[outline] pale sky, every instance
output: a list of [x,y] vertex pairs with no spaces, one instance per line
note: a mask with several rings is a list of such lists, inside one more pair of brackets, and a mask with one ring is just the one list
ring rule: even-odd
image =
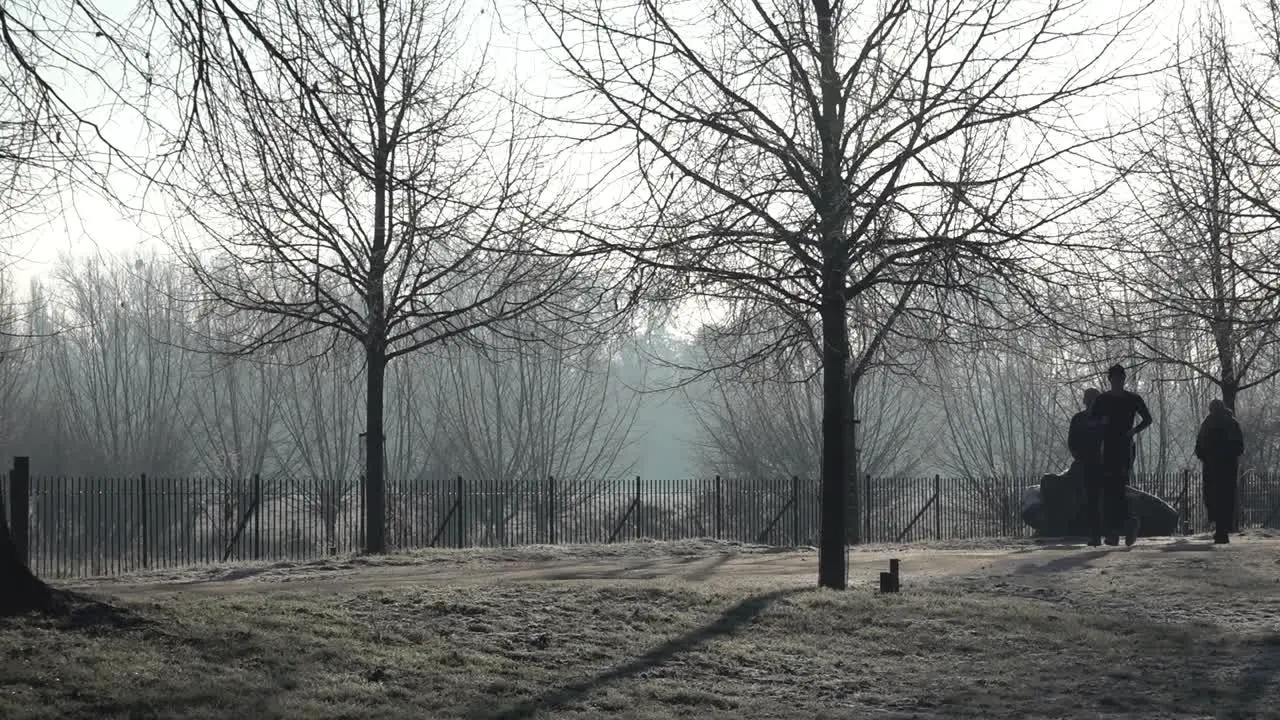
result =
[[[142,222],[92,191],[78,190],[50,202],[55,211],[52,217],[35,217],[23,223],[28,228],[15,252],[25,258],[19,270],[21,277],[47,274],[57,256],[66,252],[87,257],[99,252],[126,254],[142,251],[164,251],[164,244],[156,238],[164,227],[153,220]],[[490,72],[494,78],[509,78],[539,91],[551,92],[555,69],[538,53],[535,40],[531,38],[517,0],[495,0],[495,3],[472,4],[475,38],[472,48],[479,48],[488,33]],[[137,120],[118,113],[106,128],[113,140],[126,148],[143,148],[137,141]],[[1172,48],[1172,40],[1178,29],[1178,3],[1171,1],[1162,11],[1169,20],[1158,23],[1157,35],[1150,42]],[[1154,92],[1136,94],[1126,102],[1131,107],[1097,108],[1100,113],[1128,113],[1154,102]],[[123,13],[133,6],[128,0],[99,0],[98,5]],[[515,8],[504,13],[506,29],[493,22],[495,6]],[[1229,14],[1240,22],[1240,29],[1247,29],[1247,21],[1236,3]],[[1189,21],[1194,17],[1197,0],[1187,0],[1182,14]],[[122,175],[115,180],[124,188],[137,184]],[[575,163],[588,164],[593,161],[590,155],[575,156]],[[150,204],[148,210],[162,214],[163,208]],[[150,203],[160,203],[160,194],[154,194]],[[607,208],[607,198],[598,202]],[[481,15],[480,7],[489,8]]]

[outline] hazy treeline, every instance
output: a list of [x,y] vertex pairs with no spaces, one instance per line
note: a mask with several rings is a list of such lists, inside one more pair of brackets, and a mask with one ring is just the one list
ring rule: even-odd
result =
[[[262,477],[267,485],[312,499],[317,511],[358,492],[363,406],[360,359],[355,347],[316,336],[269,354],[235,358],[206,351],[210,328],[172,292],[182,271],[159,257],[66,261],[51,275],[18,292],[10,283],[8,304],[25,332],[7,338],[0,370],[4,453],[31,455],[37,475]],[[553,475],[571,484],[610,481],[637,474],[654,479],[816,477],[821,393],[812,368],[796,360],[767,369],[760,378],[729,371],[697,377],[671,366],[707,354],[707,338],[639,332],[609,346],[570,350],[537,343],[462,344],[409,356],[389,371],[387,453],[389,487],[411,487],[459,476],[518,489]],[[905,364],[872,369],[856,390],[858,473],[876,476],[1035,476],[1066,465],[1065,425],[1087,383],[1098,385],[1109,356],[1098,352],[1092,379],[1057,355],[1061,349],[1031,339],[1015,351],[1003,345],[934,348]],[[1156,427],[1140,443],[1139,472],[1166,472],[1190,466],[1194,430],[1215,387],[1201,379],[1161,377],[1158,368],[1141,368],[1133,376],[1156,416]],[[1244,468],[1270,469],[1277,450],[1274,379],[1251,391],[1239,411],[1249,441]]]
[[[1245,468],[1271,469],[1279,447],[1280,293],[1277,234],[1280,146],[1270,120],[1280,94],[1280,45],[1260,5],[1252,31],[1233,35],[1217,9],[1188,16],[1163,69],[1107,67],[1057,89],[1062,103],[1104,88],[1120,96],[1135,77],[1160,100],[1152,116],[1080,142],[1068,167],[1107,176],[1078,194],[1048,184],[1052,156],[1010,159],[1021,135],[1060,139],[1071,121],[1038,118],[1035,94],[995,82],[985,98],[1002,98],[1027,124],[974,129],[953,118],[984,114],[975,97],[989,76],[1011,77],[1029,54],[996,44],[1010,75],[978,67],[969,86],[919,84],[938,102],[918,103],[891,90],[919,81],[920,57],[888,55],[850,69],[883,95],[833,138],[898,128],[870,146],[846,178],[869,196],[830,210],[824,231],[840,241],[840,260],[805,255],[821,245],[808,206],[783,190],[753,206],[743,198],[822,154],[804,123],[770,125],[781,159],[763,162],[748,148],[730,162],[716,143],[674,143],[703,162],[721,190],[683,191],[652,157],[608,183],[567,182],[572,157],[547,129],[491,89],[484,61],[455,77],[475,17],[424,1],[359,9],[382,19],[352,35],[342,13],[313,13],[309,3],[282,3],[267,35],[229,33],[220,54],[198,45],[217,83],[190,104],[222,120],[167,129],[175,137],[198,126],[167,209],[184,232],[169,255],[68,260],[27,288],[5,283],[9,316],[0,371],[0,449],[32,457],[36,474],[263,477],[268,485],[311,498],[322,515],[357,489],[366,404],[384,403],[387,489],[460,475],[519,488],[552,476],[577,484],[622,478],[819,476],[824,405],[848,390],[855,475],[1035,476],[1066,465],[1065,428],[1086,385],[1101,385],[1105,366],[1122,361],[1157,417],[1140,444],[1138,472],[1169,472],[1189,466],[1195,429],[1210,396],[1225,395],[1247,432]],[[965,28],[970,10],[1010,33],[1028,23],[1002,5],[933,4],[923,11],[895,1],[884,9],[883,26],[954,52],[945,27]],[[690,297],[715,305],[715,317],[689,335],[627,307],[617,335],[586,339],[574,320],[576,292],[593,311],[634,280],[630,301],[651,303],[654,317],[686,320]],[[320,51],[333,35],[362,58],[391,36],[421,78],[319,83],[346,60]],[[825,263],[842,271],[847,379],[824,378]],[[955,138],[953,146],[876,154],[909,142],[893,134],[915,123]],[[872,32],[823,4],[845,47],[887,48]],[[28,222],[44,189],[10,185],[5,223]],[[590,4],[543,2],[544,17],[593,18]],[[1069,8],[1056,7],[1040,19],[1091,37]],[[793,40],[773,38],[788,52],[811,41],[801,4]],[[871,193],[890,168],[915,163],[914,176]],[[691,43],[672,62],[715,74]],[[767,117],[771,100],[743,98],[710,81],[708,98],[723,90]],[[245,338],[246,327],[272,317],[289,327]],[[1051,31],[1022,41],[1057,59]],[[598,258],[642,256],[649,260],[623,271]],[[38,109],[53,103],[41,86],[21,86]],[[713,135],[724,119],[707,108],[698,133]],[[369,362],[385,373],[385,389],[365,387]],[[591,47],[569,53],[589,80]],[[194,41],[187,23],[174,23],[172,43]],[[798,85],[788,74],[769,80],[782,96]],[[259,81],[244,57],[271,69],[271,82]],[[683,111],[651,119],[659,127],[685,122]],[[392,148],[411,148],[401,166],[391,161]],[[207,352],[224,347],[254,348],[246,355]],[[638,88],[644,97],[664,95],[660,84]],[[760,74],[733,66],[733,82]],[[656,38],[679,25],[654,21]],[[755,23],[729,12],[716,22]],[[619,64],[655,62],[642,53]],[[603,73],[641,83],[638,73]]]
[[[31,455],[36,475],[261,477],[270,485],[319,495],[355,493],[359,478],[363,405],[361,357],[348,340],[317,334],[278,349],[245,357],[212,352],[218,332],[203,315],[179,299],[182,270],[161,257],[99,258],[61,262],[56,271],[23,289],[6,283],[12,332],[6,336],[0,379],[4,407],[1,443],[5,455]],[[678,437],[691,421],[661,396],[644,394],[656,373],[643,358],[648,340],[639,336],[583,348],[490,339],[486,344],[458,344],[415,353],[389,368],[386,453],[392,487],[462,476],[517,485],[550,475],[569,480],[612,480],[639,472],[670,478],[686,473]]]

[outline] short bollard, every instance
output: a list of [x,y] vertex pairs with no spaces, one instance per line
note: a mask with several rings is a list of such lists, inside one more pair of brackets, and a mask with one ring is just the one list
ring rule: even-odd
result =
[[880,572],[880,592],[885,593],[897,593],[900,589],[900,561],[897,559],[891,559],[889,572]]

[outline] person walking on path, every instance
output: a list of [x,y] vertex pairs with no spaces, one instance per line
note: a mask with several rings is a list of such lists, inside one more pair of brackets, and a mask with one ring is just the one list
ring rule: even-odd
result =
[[[1126,545],[1132,546],[1136,541],[1139,521],[1129,511],[1126,490],[1129,483],[1135,452],[1134,437],[1152,425],[1152,416],[1145,402],[1140,395],[1125,389],[1126,370],[1117,363],[1107,370],[1111,387],[1108,391],[1101,393],[1092,406],[1091,415],[1100,425],[1102,444],[1101,460],[1102,490],[1102,503],[1104,510],[1104,523],[1107,530],[1106,545],[1118,545],[1119,532],[1123,529]],[[1139,425],[1134,425],[1134,418],[1140,418]]]
[[1100,546],[1102,537],[1102,509],[1101,505],[1102,489],[1100,426],[1091,415],[1092,406],[1100,394],[1100,390],[1091,387],[1085,390],[1082,397],[1084,409],[1071,417],[1068,436],[1068,447],[1074,462],[1071,472],[1079,475],[1085,489],[1085,523],[1089,533],[1089,546]]
[[1219,398],[1210,401],[1208,414],[1200,425],[1195,444],[1195,454],[1202,464],[1203,495],[1209,520],[1215,525],[1214,542],[1218,544],[1229,543],[1228,533],[1237,530],[1234,526],[1236,507],[1238,464],[1244,449],[1243,433],[1232,413]]

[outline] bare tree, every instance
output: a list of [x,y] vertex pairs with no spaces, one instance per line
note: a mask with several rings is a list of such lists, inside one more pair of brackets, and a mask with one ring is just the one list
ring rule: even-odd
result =
[[[367,551],[384,551],[384,406],[386,365],[392,359],[439,343],[464,340],[474,331],[553,307],[565,284],[581,282],[582,263],[540,252],[555,239],[547,228],[570,196],[550,200],[555,169],[544,163],[537,141],[524,134],[514,108],[488,89],[483,57],[462,53],[465,6],[429,0],[359,3],[342,0],[274,0],[252,13],[230,4],[220,4],[201,15],[209,34],[188,41],[202,43],[201,121],[195,128],[181,205],[199,230],[178,247],[205,295],[228,313],[273,320],[271,328],[245,344],[245,352],[319,332],[352,337],[363,349],[366,404]],[[555,242],[562,253],[570,239]]]
[[[978,277],[1015,275],[1022,267],[1022,241],[1050,243],[1061,219],[1091,198],[1095,189],[1060,182],[1096,135],[1077,124],[1086,105],[1118,86],[1126,61],[1114,52],[1142,10],[1122,9],[1103,18],[1079,0],[1042,5],[934,0],[851,5],[818,0],[598,3],[591,0],[529,0],[553,38],[554,53],[571,79],[597,101],[573,121],[596,128],[596,138],[628,138],[630,184],[645,191],[619,203],[614,225],[596,232],[615,239],[614,247],[647,268],[670,272],[663,297],[699,296],[725,303],[766,303],[804,327],[817,318],[823,390],[822,523],[819,583],[834,588],[846,587],[843,551],[848,469],[850,343],[847,322],[850,302],[877,285],[908,295],[920,286],[964,292]],[[786,345],[807,333],[779,333]]]
[[[23,406],[30,407],[22,396],[29,386],[30,369],[35,359],[30,337],[25,332],[16,305],[12,301],[14,293],[11,277],[7,269],[0,269],[0,373],[0,400],[10,411],[0,423],[0,435],[8,446],[21,441],[26,428],[18,414]],[[20,555],[9,526],[9,509],[5,507],[4,494],[0,492],[0,616],[39,609],[49,609],[55,598],[54,592],[31,572],[24,557]]]
[[[227,342],[225,337],[216,347],[192,354],[194,385],[190,405],[194,463],[200,474],[212,480],[218,499],[213,513],[215,532],[224,544],[223,555],[233,551],[236,540],[254,513],[261,513],[266,495],[276,489],[295,455],[289,453],[292,444],[281,420],[281,404],[286,401],[284,389],[291,368],[274,358],[252,359],[216,351]],[[207,326],[199,332],[203,338],[216,338],[225,333]]]
[[[282,484],[299,503],[303,519],[319,519],[323,547],[333,549],[339,547],[339,523],[348,518],[360,487],[359,478],[360,431],[358,346],[345,339],[321,354],[322,337],[312,337],[310,343],[301,342],[291,350],[295,361],[287,374],[280,395],[273,399],[280,404],[281,422],[291,445],[286,454],[290,459]],[[308,523],[301,530],[309,530]]]
[[[159,80],[156,72],[174,58],[170,53],[152,51],[163,45],[153,20],[179,33],[201,33],[189,20],[194,3],[141,3],[131,12],[79,0],[14,0],[0,5],[0,147],[0,235],[6,242],[2,252],[4,265],[22,254],[9,242],[51,217],[41,212],[63,198],[63,192],[73,186],[111,191],[112,173],[122,167],[154,179],[147,158],[123,148],[108,126],[134,133],[140,127],[155,127],[154,117],[170,117],[171,112],[149,113],[152,94],[159,87],[177,90],[177,99],[192,98],[196,93]],[[7,526],[0,541],[5,589],[0,598],[7,610],[47,606],[54,595],[23,568],[21,560],[12,556]],[[37,319],[42,330],[54,335],[59,329],[46,317]],[[183,104],[182,117],[189,121],[195,116],[195,103]],[[186,56],[197,68],[204,64],[199,52]],[[56,385],[40,381],[38,392]]]
[[[934,368],[942,402],[945,431],[941,461],[945,469],[976,484],[998,478],[1039,478],[1042,474],[1063,468],[1070,460],[1066,445],[1066,431],[1069,418],[1077,409],[1079,393],[1054,375],[1045,355],[1026,348],[1022,353],[1002,348],[991,348],[984,351],[965,353],[937,361]],[[983,500],[995,501],[998,488],[982,486]]]
[[435,509],[427,503],[456,471],[458,466],[449,438],[440,429],[443,416],[441,410],[447,385],[447,361],[433,353],[421,352],[407,356],[388,368],[387,445],[387,473],[390,498],[387,521],[392,544],[402,547],[407,543],[427,541],[435,529],[428,521]]
[[191,454],[186,410],[187,396],[191,389],[190,356],[180,348],[186,341],[187,316],[182,306],[169,300],[177,293],[178,272],[157,258],[132,260],[97,258],[90,260],[65,260],[57,271],[63,299],[53,305],[58,323],[66,329],[50,343],[52,381],[45,392],[54,396],[54,406],[64,413],[63,426],[90,456],[81,456],[78,464],[65,470],[136,476],[144,471],[167,477],[186,470]]
[[[463,347],[450,356],[441,394],[437,432],[448,438],[449,456],[459,463],[457,471],[492,488],[486,504],[486,531],[507,539],[510,523],[522,517],[527,520],[523,529],[536,541],[546,535],[551,512],[560,516],[577,508],[630,470],[625,459],[632,437],[640,395],[617,380],[613,345],[572,342],[574,328],[563,322],[554,331],[567,342],[517,343],[503,349],[499,338],[491,338],[487,352]],[[549,508],[546,488],[549,478],[555,478],[555,506]]]
[[[705,460],[719,472],[735,477],[782,478],[796,475],[811,479],[818,477],[821,443],[821,417],[822,393],[812,359],[806,364],[798,360],[778,363],[778,367],[761,366],[759,376],[724,373],[716,374],[713,391],[704,397],[691,398],[702,433],[701,444]],[[919,405],[919,389],[883,369],[869,373],[858,385],[853,406],[858,408],[857,465],[850,477],[868,475],[882,477],[911,475],[921,468],[924,454],[914,435],[927,419]]]
[[1242,61],[1244,53],[1230,43],[1220,8],[1212,7],[1199,17],[1192,40],[1179,46],[1179,59],[1164,89],[1164,105],[1160,117],[1135,136],[1124,193],[1107,224],[1109,239],[1091,264],[1108,271],[1102,282],[1088,283],[1103,292],[1096,306],[1103,310],[1093,321],[1098,331],[1128,340],[1127,355],[1139,363],[1184,368],[1194,377],[1214,383],[1227,407],[1235,410],[1238,394],[1280,373],[1280,365],[1270,364],[1280,340],[1280,296],[1263,280],[1280,249],[1280,219],[1256,211],[1247,195],[1280,191],[1280,178],[1273,158],[1251,136],[1249,98],[1232,90],[1255,72]]

